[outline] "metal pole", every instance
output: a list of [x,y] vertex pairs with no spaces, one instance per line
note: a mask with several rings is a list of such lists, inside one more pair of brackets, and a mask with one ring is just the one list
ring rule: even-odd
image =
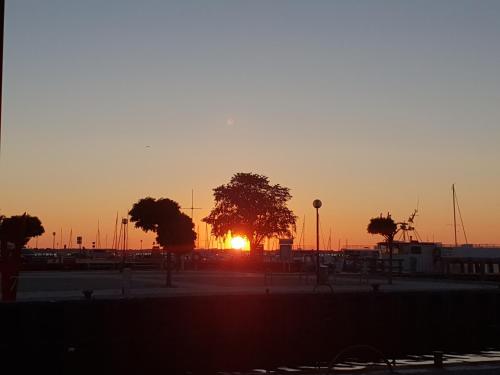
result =
[[453,183],[452,187],[453,199],[453,209],[454,227],[454,233],[455,247],[457,247],[458,246],[457,237],[456,217],[456,212],[455,193],[455,188]]
[[123,238],[122,257],[122,264],[124,268],[126,261],[127,239],[128,219],[124,218],[122,218],[122,226],[120,227],[123,227]]
[[317,285],[321,284],[320,283],[320,263],[319,242],[319,209],[322,205],[322,203],[319,199],[315,199],[313,202],[313,206],[316,210],[316,257],[317,255],[316,262],[316,271]]
[[319,286],[320,282],[320,261],[319,242],[319,209],[317,206],[316,211],[316,249],[317,257],[316,261],[317,283]]

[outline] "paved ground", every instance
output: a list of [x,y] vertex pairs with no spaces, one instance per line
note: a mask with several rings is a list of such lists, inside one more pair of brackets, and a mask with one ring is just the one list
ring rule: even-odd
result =
[[[128,296],[156,296],[222,294],[236,294],[245,293],[258,294],[265,293],[267,289],[272,293],[309,293],[313,292],[330,293],[330,288],[322,286],[314,291],[315,279],[314,275],[287,274],[274,274],[265,276],[261,273],[250,273],[211,271],[185,271],[172,274],[175,288],[165,288],[165,273],[161,271],[132,271],[130,275],[130,281],[126,282],[126,276],[118,271],[39,271],[22,273],[20,278],[18,300],[46,300],[77,299],[82,298],[82,291],[88,289],[93,290],[95,298],[116,297],[122,297],[122,286],[130,285]],[[473,290],[498,289],[500,285],[492,283],[445,281],[403,278],[396,278],[393,285],[388,285],[384,279],[378,278],[372,278],[368,281],[352,275],[340,275],[330,281],[334,292],[372,291],[371,283],[380,283],[380,289],[385,292],[398,291]]]

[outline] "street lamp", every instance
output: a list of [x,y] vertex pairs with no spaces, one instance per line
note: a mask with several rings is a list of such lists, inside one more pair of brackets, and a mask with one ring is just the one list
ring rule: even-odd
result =
[[321,284],[320,283],[320,271],[319,244],[319,208],[322,206],[322,202],[318,199],[317,199],[313,201],[313,206],[316,210],[316,250],[317,254],[316,265],[316,271],[317,285]]
[[53,239],[53,244],[52,249],[55,250],[55,240],[56,232],[54,232],[52,233]]

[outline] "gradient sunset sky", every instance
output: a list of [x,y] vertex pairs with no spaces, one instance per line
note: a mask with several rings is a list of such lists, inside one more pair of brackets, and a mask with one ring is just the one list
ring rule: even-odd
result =
[[[95,238],[98,219],[101,226],[101,241],[110,244],[117,210],[123,216],[140,197],[170,197],[186,207],[191,205],[191,189],[195,190],[196,225],[213,205],[211,188],[227,182],[235,172],[256,172],[290,188],[294,199],[289,203],[299,217],[299,232],[306,214],[306,246],[314,245],[313,199],[320,198],[324,205],[320,211],[324,236],[332,229],[334,244],[371,244],[380,239],[365,233],[369,218],[390,211],[397,220],[407,219],[419,200],[418,230],[424,240],[453,242],[451,184],[455,183],[470,243],[500,243],[500,1],[296,1],[6,0],[2,150],[0,158],[0,214],[9,215],[26,212],[41,217],[47,233],[39,239],[39,246],[52,246],[52,232],[63,230],[63,243],[68,243],[68,234],[83,235],[87,248]],[[131,246],[150,245],[153,238],[135,230],[130,232]],[[202,247],[205,226],[200,224]]]

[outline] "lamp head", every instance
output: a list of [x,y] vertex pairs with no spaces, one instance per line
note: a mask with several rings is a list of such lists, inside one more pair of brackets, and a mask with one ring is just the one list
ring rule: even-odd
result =
[[322,204],[321,200],[317,199],[313,201],[313,207],[317,209],[319,209],[322,205]]

